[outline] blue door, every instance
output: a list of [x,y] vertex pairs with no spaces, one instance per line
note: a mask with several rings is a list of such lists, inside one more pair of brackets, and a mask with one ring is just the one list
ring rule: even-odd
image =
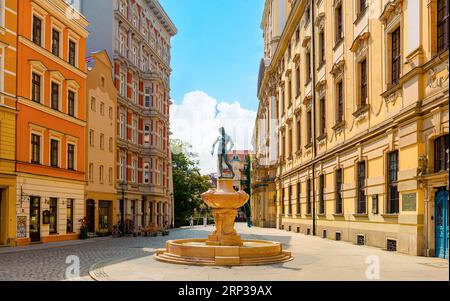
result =
[[436,227],[435,231],[436,253],[436,257],[444,258],[448,259],[449,251],[449,220],[448,207],[449,199],[448,190],[440,188],[436,194],[435,205],[435,225]]

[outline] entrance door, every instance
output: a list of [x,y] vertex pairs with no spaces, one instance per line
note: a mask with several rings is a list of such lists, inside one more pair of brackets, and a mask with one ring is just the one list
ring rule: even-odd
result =
[[40,241],[40,198],[38,197],[30,197],[30,216],[29,214],[30,220],[29,228],[30,238],[31,242],[36,242]]
[[87,200],[86,205],[86,216],[87,228],[88,232],[93,233],[95,232],[95,201],[91,200]]
[[435,241],[435,256],[448,259],[449,251],[449,218],[448,209],[449,197],[448,192],[445,188],[441,188],[436,192],[435,205],[435,236],[436,234]]

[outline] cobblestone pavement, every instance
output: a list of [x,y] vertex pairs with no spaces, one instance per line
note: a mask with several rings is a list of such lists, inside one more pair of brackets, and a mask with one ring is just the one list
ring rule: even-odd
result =
[[449,280],[449,268],[448,261],[435,258],[416,257],[395,253],[391,253],[375,248],[356,246],[349,243],[333,241],[274,229],[248,228],[238,223],[237,230],[247,239],[264,239],[282,242],[284,248],[292,251],[295,259],[291,262],[279,265],[259,267],[240,267],[228,268],[206,267],[191,267],[172,265],[157,262],[152,258],[155,250],[163,247],[167,239],[206,237],[212,231],[212,227],[200,227],[172,230],[169,236],[147,237],[104,238],[82,241],[39,245],[22,248],[0,248],[0,280],[65,280],[66,268],[66,258],[71,255],[79,256],[80,262],[80,280],[93,280],[92,276],[97,280],[184,280],[188,275],[191,280],[360,280],[365,280],[366,258],[374,255],[380,257],[381,273],[381,280]]
[[44,244],[15,248],[0,248],[0,281],[17,280],[42,281],[52,281],[65,280],[66,270],[69,266],[66,262],[67,257],[71,255],[79,256],[80,262],[80,280],[93,280],[89,275],[89,268],[94,265],[106,261],[119,261],[133,258],[137,258],[154,254],[156,248],[164,247],[166,240],[187,237],[196,237],[198,231],[190,231],[190,229],[179,229],[171,231],[170,236],[146,237],[141,237],[105,238],[82,241],[77,241],[62,243],[56,243]]

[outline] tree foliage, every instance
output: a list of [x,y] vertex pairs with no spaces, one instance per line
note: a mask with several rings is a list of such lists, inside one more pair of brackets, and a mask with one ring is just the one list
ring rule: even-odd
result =
[[175,210],[175,226],[183,226],[188,224],[189,217],[194,214],[194,209],[200,209],[203,203],[200,195],[211,188],[210,177],[201,175],[198,165],[197,155],[191,151],[191,146],[184,142],[178,139],[176,140],[171,140],[172,159],[173,169],[173,181]]

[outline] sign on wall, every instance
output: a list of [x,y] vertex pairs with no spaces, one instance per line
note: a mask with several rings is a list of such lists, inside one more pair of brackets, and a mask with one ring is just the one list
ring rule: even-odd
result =
[[402,194],[402,211],[416,211],[416,206],[417,200],[416,193],[408,193],[406,194]]

